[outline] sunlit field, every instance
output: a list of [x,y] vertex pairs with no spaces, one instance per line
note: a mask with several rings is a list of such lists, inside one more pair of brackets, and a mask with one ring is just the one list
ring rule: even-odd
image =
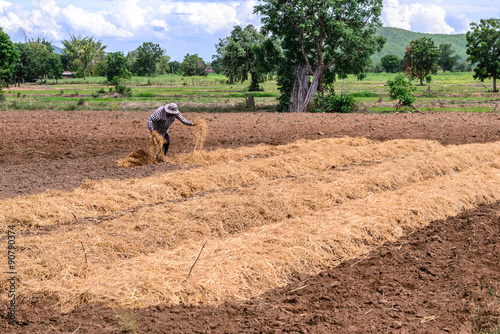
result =
[[[123,84],[132,88],[132,96],[127,98],[115,93],[112,85],[103,77],[92,77],[85,79],[63,79],[56,81],[49,81],[45,84],[25,84],[20,87],[11,87],[4,90],[6,101],[0,107],[4,110],[12,109],[29,110],[41,109],[58,110],[105,110],[120,111],[149,110],[168,101],[179,103],[187,111],[246,111],[249,81],[230,84],[224,75],[211,74],[205,77],[184,77],[176,75],[168,75],[151,78],[151,85],[148,85],[148,77],[134,77]],[[423,111],[437,110],[442,111],[460,111],[483,112],[490,111],[492,102],[498,98],[498,93],[491,93],[492,85],[491,80],[483,82],[473,79],[471,72],[440,73],[431,77],[432,81],[421,86],[414,82],[418,91],[416,105]],[[362,112],[394,112],[394,101],[388,100],[388,89],[386,82],[395,74],[381,73],[368,73],[365,79],[360,81],[354,76],[349,76],[346,80],[338,81],[332,86],[336,94],[352,94],[361,107]],[[256,109],[274,111],[279,93],[275,78],[269,80],[261,84],[262,91],[250,92],[256,101]]]

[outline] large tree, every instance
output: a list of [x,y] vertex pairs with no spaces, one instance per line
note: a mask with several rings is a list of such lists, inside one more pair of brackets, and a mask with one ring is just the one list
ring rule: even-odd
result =
[[71,39],[62,41],[64,47],[63,51],[68,58],[71,65],[71,69],[76,70],[82,68],[85,80],[87,73],[92,72],[97,63],[104,59],[106,46],[102,45],[101,41],[96,40],[93,36],[89,37],[76,37],[71,34]]
[[183,62],[181,63],[181,67],[180,69],[183,75],[188,76],[207,76],[207,68],[206,64],[203,59],[196,54],[191,55],[187,54],[184,58]]
[[129,62],[127,57],[121,52],[114,52],[107,54],[105,59],[107,63],[106,73],[108,82],[117,83],[121,79],[127,79],[132,76],[131,72],[128,70],[129,66]]
[[19,57],[16,63],[13,75],[14,83],[20,86],[20,84],[25,82],[25,79],[33,78],[37,76],[38,74],[36,70],[37,66],[37,60],[34,54],[32,49],[25,43],[16,43],[15,45],[19,53]]
[[9,35],[4,32],[0,27],[0,88],[7,85],[10,81],[14,73],[16,63],[19,57],[19,53],[13,42],[11,40]]
[[[384,39],[376,35],[376,28],[382,25],[379,19],[382,7],[382,0],[261,0],[260,4],[255,7],[255,12],[261,14],[264,32],[270,32],[282,41],[285,57],[281,64],[292,65],[293,74],[288,70],[280,71],[280,76],[287,76],[278,80],[282,94],[290,95],[289,110],[302,112],[307,111],[307,107],[312,97],[322,85],[323,76],[330,71],[330,78],[337,76],[343,77],[350,73],[362,75],[364,69],[370,62],[370,56],[382,47]],[[293,81],[291,89],[282,85],[288,85]],[[309,75],[313,80],[309,83]],[[290,81],[290,75],[295,78]]]
[[266,69],[264,66],[260,66],[258,55],[264,51],[264,45],[268,39],[267,35],[259,32],[253,25],[249,25],[244,28],[240,26],[235,26],[228,37],[219,40],[219,42],[216,46],[217,55],[215,57],[220,63],[223,69],[224,73],[229,79],[231,83],[238,81],[243,82],[247,80],[250,73],[251,77],[251,85],[249,90],[259,90],[259,84],[263,79]]
[[150,42],[145,42],[136,49],[137,54],[137,58],[135,63],[135,67],[138,75],[143,76],[148,76],[148,82],[150,85],[150,78],[155,74],[156,70],[156,66],[160,61],[165,54],[165,50],[161,49],[160,45]]
[[60,56],[54,53],[49,53],[45,59],[43,64],[44,70],[46,76],[51,78],[57,81],[58,80],[62,78],[62,74],[64,70]]
[[456,65],[457,65],[460,58],[458,55],[454,55],[455,51],[454,49],[453,51],[451,44],[440,44],[439,48],[440,50],[440,57],[438,61],[438,64],[444,72],[447,71],[452,71]]
[[[32,63],[33,69],[37,74],[38,78],[43,81],[47,79],[47,75],[51,70],[51,65],[55,64],[54,59],[51,55],[54,54],[54,49],[50,42],[39,36],[36,38],[27,39],[26,44],[33,54],[35,59],[35,63]],[[62,76],[62,70],[61,73]]]
[[470,56],[466,59],[474,66],[474,78],[482,80],[492,78],[493,80],[493,91],[498,92],[496,81],[500,74],[500,19],[490,18],[492,19],[481,19],[479,24],[475,23],[471,23],[471,30],[466,33],[467,48],[466,53]]
[[437,74],[437,63],[440,56],[439,48],[435,45],[433,40],[429,38],[423,37],[416,40],[412,40],[406,50],[404,58],[406,66],[405,70],[406,74],[411,80],[416,79],[420,79],[420,85],[423,85],[423,80],[427,78],[431,74]]

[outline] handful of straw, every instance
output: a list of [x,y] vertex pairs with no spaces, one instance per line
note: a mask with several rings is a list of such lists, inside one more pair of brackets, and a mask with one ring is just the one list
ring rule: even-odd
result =
[[207,135],[207,126],[205,120],[201,118],[197,118],[195,122],[196,124],[194,127],[193,133],[194,137],[193,141],[194,147],[193,151],[200,151],[203,149],[203,145]]
[[151,136],[150,139],[150,148],[149,148],[151,159],[153,160],[152,163],[158,162],[162,162],[166,161],[166,157],[163,150],[163,144],[167,142],[166,141],[165,138],[156,131],[153,131]]

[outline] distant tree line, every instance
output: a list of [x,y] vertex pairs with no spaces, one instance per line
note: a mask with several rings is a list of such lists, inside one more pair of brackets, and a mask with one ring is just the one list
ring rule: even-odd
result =
[[64,47],[61,54],[56,53],[51,42],[39,37],[35,39],[28,39],[23,43],[13,43],[8,35],[0,27],[0,82],[2,86],[13,85],[19,85],[28,81],[38,81],[44,83],[47,79],[56,80],[62,79],[63,71],[70,71],[74,77],[85,79],[90,76],[106,76],[110,82],[129,78],[133,76],[147,76],[150,82],[151,76],[173,73],[189,76],[193,75],[202,76],[207,75],[211,70],[211,64],[208,64],[196,54],[192,55],[187,54],[182,63],[177,61],[171,61],[165,50],[157,44],[150,42],[145,42],[136,49],[125,55],[121,52],[106,52],[106,46],[93,37],[83,37],[71,35],[70,39],[62,41]]
[[418,52],[416,52],[415,47],[419,48],[422,47],[425,49],[431,47],[433,52],[437,50],[439,56],[436,61],[436,70],[442,70],[443,72],[450,71],[450,72],[457,71],[472,71],[472,67],[466,60],[460,61],[460,58],[453,49],[450,43],[441,44],[436,48],[431,38],[424,38],[411,41],[406,50],[404,57],[402,58],[392,54],[386,55],[382,57],[380,63],[372,63],[367,69],[367,71],[374,72],[381,72],[394,73],[405,72],[406,68],[406,57],[419,57]]

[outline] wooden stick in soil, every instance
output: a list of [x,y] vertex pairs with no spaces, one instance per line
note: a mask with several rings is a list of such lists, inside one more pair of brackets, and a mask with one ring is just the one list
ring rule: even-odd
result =
[[194,267],[196,263],[200,257],[202,252],[204,248],[207,243],[207,240],[203,245],[198,256],[191,267],[187,277],[188,278],[190,277],[192,270]]

